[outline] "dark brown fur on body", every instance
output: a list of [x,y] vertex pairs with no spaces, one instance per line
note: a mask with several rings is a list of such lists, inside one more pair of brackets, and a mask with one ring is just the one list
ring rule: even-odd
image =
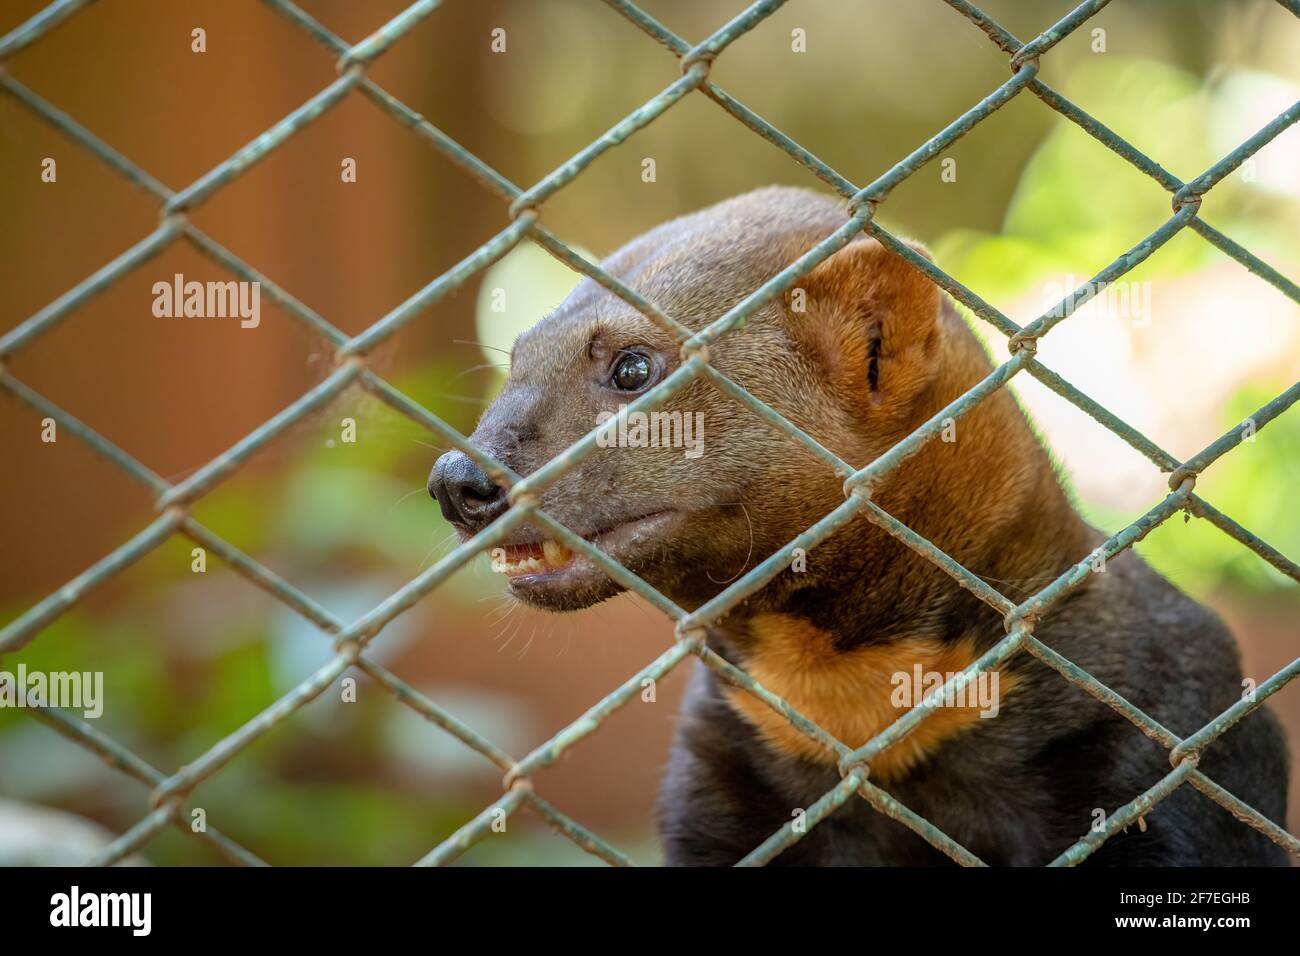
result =
[[[791,295],[769,304],[710,349],[712,364],[857,468],[874,460],[993,369],[976,338],[933,284],[873,240],[859,237],[800,281],[804,310]],[[686,608],[698,606],[844,502],[843,476],[705,382],[695,380],[660,407],[704,416],[704,454],[693,460],[677,448],[602,448],[541,493],[540,506]],[[787,570],[709,630],[709,644],[852,747],[858,746],[901,714],[886,696],[894,672],[960,670],[1005,634],[999,617],[937,568],[862,517],[807,553],[806,571]],[[1171,770],[1165,752],[1124,719],[1023,652],[1003,667],[999,714],[982,720],[971,709],[940,710],[872,764],[872,780],[989,863],[1045,864],[1088,831],[1096,807],[1111,813]],[[872,489],[872,501],[1018,602],[1092,551],[1102,537],[1079,518],[1012,395],[1000,389],[955,423],[955,442],[933,440]],[[839,781],[833,762],[762,705],[732,691],[701,667],[694,676],[661,798],[661,829],[669,863],[733,864]],[[1034,634],[1178,734],[1189,734],[1236,700],[1241,678],[1235,643],[1218,620],[1127,553],[1050,611]],[[553,315],[516,341],[507,385],[471,438],[523,475],[533,471],[681,364],[676,341],[594,283],[584,282]],[[694,330],[710,323],[845,222],[838,203],[802,190],[771,188],[741,196],[647,232],[606,261],[604,267]],[[1116,864],[1283,863],[1282,850],[1185,786],[1090,858]],[[910,831],[855,799],[777,859],[784,864],[928,864],[946,859]],[[1255,713],[1209,749],[1201,766],[1213,779],[1279,823],[1285,811],[1286,751],[1272,714]],[[505,512],[505,498],[457,451],[437,464],[429,487],[465,538]],[[564,568],[510,578],[511,591],[532,604],[560,611],[588,606],[621,590],[591,563],[577,556]],[[645,357],[652,379],[630,394],[611,385],[610,372],[629,353]],[[542,541],[531,527],[507,538],[513,547]]]

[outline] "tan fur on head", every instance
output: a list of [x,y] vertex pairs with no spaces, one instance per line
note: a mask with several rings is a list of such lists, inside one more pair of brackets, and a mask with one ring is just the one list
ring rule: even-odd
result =
[[[856,468],[866,465],[987,375],[992,366],[975,337],[928,277],[874,240],[859,236],[802,278],[803,312],[788,297],[769,301],[710,347],[710,363]],[[581,535],[595,535],[621,521],[667,509],[662,526],[626,542],[616,557],[685,608],[698,606],[844,502],[843,479],[803,446],[699,378],[661,404],[662,412],[704,416],[704,454],[691,460],[674,448],[600,448],[541,494],[541,508]],[[1057,527],[1079,526],[1015,400],[1000,391],[961,419],[956,443],[932,442],[873,489],[874,501],[971,567],[998,577],[1015,578],[1023,546],[1008,556],[1000,546],[1019,519],[1055,515]],[[678,342],[590,279],[583,281],[555,313],[519,338],[513,351],[510,380],[471,438],[524,475],[531,473],[594,428],[599,417],[634,399],[608,387],[609,364],[630,349],[650,356],[659,382],[681,365]],[[774,186],[733,198],[655,228],[610,256],[602,266],[691,329],[700,330],[734,307],[846,223],[843,204],[811,191]],[[879,596],[905,588],[887,604],[924,606],[952,583],[861,517],[818,547],[805,574],[782,574],[751,600],[750,610],[780,610],[794,593],[818,587],[859,589],[871,579]],[[620,588],[594,569],[576,581],[511,579],[511,589],[525,600],[564,611],[615,595]],[[987,507],[964,514],[932,503],[973,498]],[[1068,530],[1044,548],[1068,547],[1074,539]],[[1026,566],[1042,567],[1031,542]],[[971,474],[982,475],[978,489],[970,489]]]
[[[816,267],[799,285],[806,297],[804,313],[792,310],[793,289],[786,299],[792,333],[797,343],[812,350],[825,371],[825,381],[870,416],[892,418],[904,414],[937,370],[940,296],[938,288],[911,264],[887,250],[873,238],[855,240]],[[929,257],[928,251],[914,242],[911,247]]]

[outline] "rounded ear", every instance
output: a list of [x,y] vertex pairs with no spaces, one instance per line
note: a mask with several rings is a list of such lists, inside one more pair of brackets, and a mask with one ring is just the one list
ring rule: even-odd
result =
[[[800,284],[786,293],[785,302],[792,335],[824,368],[828,383],[845,399],[868,410],[904,410],[937,373],[941,332],[939,288],[920,270],[870,237],[853,241],[813,269]],[[908,246],[927,258],[931,255],[923,246],[908,241]]]

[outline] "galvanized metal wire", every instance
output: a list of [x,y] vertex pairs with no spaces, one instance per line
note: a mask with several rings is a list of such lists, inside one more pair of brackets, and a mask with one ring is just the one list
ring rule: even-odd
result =
[[[417,861],[422,864],[449,864],[470,849],[501,817],[527,807],[583,850],[614,865],[628,865],[628,857],[542,798],[532,777],[603,726],[609,716],[641,692],[644,678],[661,679],[690,655],[769,707],[835,758],[843,780],[808,809],[801,826],[793,819],[745,857],[740,865],[765,865],[856,795],[962,865],[984,865],[976,855],[869,780],[870,763],[928,718],[948,694],[1021,652],[1030,653],[1075,686],[1118,712],[1169,752],[1172,771],[1157,784],[1109,814],[1104,831],[1086,833],[1050,864],[1076,865],[1184,783],[1293,853],[1300,854],[1300,840],[1214,782],[1197,767],[1201,753],[1300,673],[1299,658],[1193,734],[1183,739],[1033,636],[1038,621],[1085,580],[1099,554],[1111,560],[1178,512],[1207,521],[1298,582],[1300,566],[1194,493],[1198,476],[1244,439],[1236,428],[1182,462],[1037,361],[1037,341],[1184,229],[1190,229],[1297,303],[1300,287],[1208,223],[1200,213],[1201,197],[1300,117],[1298,102],[1189,183],[1180,179],[1039,79],[1039,60],[1110,1],[1087,0],[1025,44],[966,0],[944,0],[1009,56],[1010,78],[873,182],[857,187],[712,81],[711,64],[786,1],[760,0],[696,45],[683,40],[630,0],[602,0],[679,59],[681,76],[534,185],[522,190],[371,80],[365,71],[377,58],[440,5],[439,0],[419,0],[361,42],[349,45],[289,0],[264,1],[337,58],[338,79],[190,185],[174,191],[2,69],[5,62],[94,0],[57,0],[0,40],[0,89],[160,203],[158,228],[0,338],[0,389],[50,419],[155,494],[158,516],[135,536],[0,630],[0,653],[17,651],[93,589],[178,534],[211,551],[246,579],[315,624],[334,644],[331,660],[210,749],[172,773],[161,772],[75,715],[47,706],[32,710],[39,719],[149,789],[148,813],[89,862],[109,865],[138,850],[169,826],[210,845],[235,864],[258,865],[264,861],[213,827],[197,833],[186,822],[188,804],[198,787],[347,672],[360,671],[404,705],[480,754],[503,773],[503,796]],[[598,427],[530,476],[521,477],[367,368],[374,347],[527,238],[617,296],[681,342],[683,362],[669,377],[631,404],[630,411],[651,411],[696,378],[704,379],[778,431],[798,441],[844,479],[845,502],[700,607],[689,613],[539,509],[537,495],[597,447]],[[334,348],[335,368],[322,382],[181,482],[169,482],[12,375],[9,359],[130,271],[182,239],[242,280],[258,282],[275,303]],[[508,220],[500,232],[360,334],[350,336],[194,226],[188,214],[302,129],[353,94],[361,94],[505,202]],[[194,520],[189,509],[256,452],[341,393],[360,388],[464,452],[509,489],[510,511],[354,621],[341,621],[298,588]],[[807,169],[847,201],[844,224],[700,332],[693,332],[615,277],[580,256],[537,221],[537,210],[600,156],[697,91]],[[676,622],[676,640],[663,653],[530,754],[511,756],[367,656],[367,648],[388,623],[527,520],[592,561]],[[987,377],[876,460],[857,470],[709,364],[708,346],[737,330],[754,313],[860,234],[872,235],[1006,337],[1010,356]],[[942,569],[1004,618],[1006,638],[865,744],[852,749],[705,645],[706,628],[781,573],[793,548],[812,549],[857,516],[864,516]],[[1025,90],[1141,171],[1171,195],[1171,218],[1054,307],[1022,327],[878,224],[875,212],[897,186]],[[1169,495],[1037,593],[1016,604],[874,503],[872,487],[944,428],[1024,371],[1115,433],[1169,476]],[[1251,415],[1257,432],[1300,399],[1300,381]]]

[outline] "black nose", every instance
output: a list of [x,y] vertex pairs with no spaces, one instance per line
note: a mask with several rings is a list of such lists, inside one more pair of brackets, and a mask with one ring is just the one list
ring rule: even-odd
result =
[[444,519],[458,526],[475,531],[491,522],[508,508],[505,489],[499,487],[465,454],[457,449],[440,456],[431,471],[428,483],[428,491],[438,503]]

